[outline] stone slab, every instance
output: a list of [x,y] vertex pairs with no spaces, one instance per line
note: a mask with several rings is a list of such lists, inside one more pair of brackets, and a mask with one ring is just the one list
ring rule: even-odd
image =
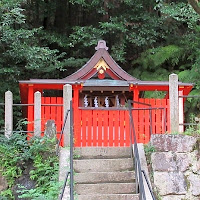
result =
[[189,154],[185,153],[181,153],[165,152],[154,152],[156,153],[152,153],[151,157],[152,163],[152,167],[154,171],[166,172],[173,171],[179,171],[183,172],[187,170],[190,166],[191,162],[191,158]]
[[80,159],[85,159],[96,158],[100,159],[109,158],[130,158],[131,156],[131,151],[130,147],[78,147],[74,148],[74,155]]
[[120,182],[118,183],[129,182],[134,182],[135,178],[135,173],[132,171],[126,171],[124,172],[101,172],[83,173],[77,173],[74,175],[74,179],[75,183],[106,183],[104,182],[111,183],[111,182],[115,183]]
[[128,194],[135,193],[135,187],[136,189],[135,183],[104,183],[102,184],[76,184],[75,186],[75,190],[77,194],[81,194],[85,195],[90,194]]
[[126,171],[132,171],[133,169],[133,159],[129,158],[125,158],[123,159],[96,159],[78,160],[74,160],[74,171],[79,173],[82,172],[103,172]]
[[178,195],[182,195],[186,194],[187,190],[187,185],[185,179],[184,174],[180,172],[154,172],[154,183],[155,185],[158,189],[160,195],[171,195],[175,194]]
[[170,195],[162,197],[162,200],[185,200],[185,195]]
[[[66,177],[66,175],[69,170],[69,166],[70,162],[69,160],[70,152],[69,148],[61,148],[60,146],[59,159],[59,183],[60,181],[63,185]],[[70,195],[70,189],[68,184],[65,189],[63,199],[61,200],[68,200]]]
[[200,175],[196,174],[191,174],[188,176],[188,180],[190,184],[190,189],[193,195],[196,196],[200,196]]
[[172,152],[154,152],[156,153],[152,153],[151,158],[152,163],[152,167],[154,171],[164,172],[169,171],[175,171],[177,168],[175,160],[173,158],[174,156]]
[[139,200],[139,196],[135,194],[103,194],[99,195],[97,194],[95,195],[80,195],[76,198],[79,200]]
[[152,146],[154,146],[157,151],[164,152],[172,151],[175,152],[191,152],[194,148],[197,142],[197,140],[196,138],[191,136],[181,135],[162,134],[152,134],[150,142]]

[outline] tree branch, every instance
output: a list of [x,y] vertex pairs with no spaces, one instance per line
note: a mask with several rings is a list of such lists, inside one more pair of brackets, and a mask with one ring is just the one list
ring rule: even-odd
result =
[[196,13],[200,15],[200,8],[198,4],[198,0],[188,0],[188,2],[193,8],[196,12]]

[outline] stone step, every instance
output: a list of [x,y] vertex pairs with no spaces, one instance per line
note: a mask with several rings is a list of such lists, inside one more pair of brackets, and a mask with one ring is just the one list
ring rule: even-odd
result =
[[94,195],[78,195],[78,196],[77,200],[139,200],[139,195],[135,194],[100,194],[102,195],[96,194],[92,194]]
[[128,182],[126,183],[133,182],[134,182],[135,178],[135,173],[132,171],[127,171],[123,172],[99,172],[83,173],[79,173],[75,174],[74,179],[75,183],[112,183],[110,182],[117,183],[123,183]]
[[81,195],[86,195],[91,194],[89,195],[96,194],[134,194],[136,190],[135,185],[135,183],[101,183],[99,184],[75,184],[75,188],[76,194]]
[[131,158],[122,158],[120,159],[96,159],[78,160],[74,160],[74,171],[79,173],[82,172],[106,172],[125,171],[132,171],[133,169],[133,159]]
[[131,154],[131,152],[130,147],[77,147],[75,148],[74,149],[74,154],[75,158],[80,159],[92,159],[99,158],[97,159],[106,158],[130,158]]

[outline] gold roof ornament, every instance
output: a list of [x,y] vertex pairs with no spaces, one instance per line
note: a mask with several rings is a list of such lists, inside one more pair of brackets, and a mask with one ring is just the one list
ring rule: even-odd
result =
[[107,68],[108,70],[109,68],[109,67],[103,58],[100,58],[96,65],[93,67],[97,69],[98,72],[100,69],[104,69],[105,72]]

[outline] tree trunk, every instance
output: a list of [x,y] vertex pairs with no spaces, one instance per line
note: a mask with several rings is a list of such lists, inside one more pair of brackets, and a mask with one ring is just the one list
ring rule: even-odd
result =
[[200,15],[200,8],[198,4],[198,0],[188,0],[188,2],[193,8],[196,12],[196,13]]
[[66,31],[67,22],[69,17],[68,12],[68,1],[64,0],[57,0],[57,5],[56,9],[55,18],[54,25],[58,32],[62,33]]

